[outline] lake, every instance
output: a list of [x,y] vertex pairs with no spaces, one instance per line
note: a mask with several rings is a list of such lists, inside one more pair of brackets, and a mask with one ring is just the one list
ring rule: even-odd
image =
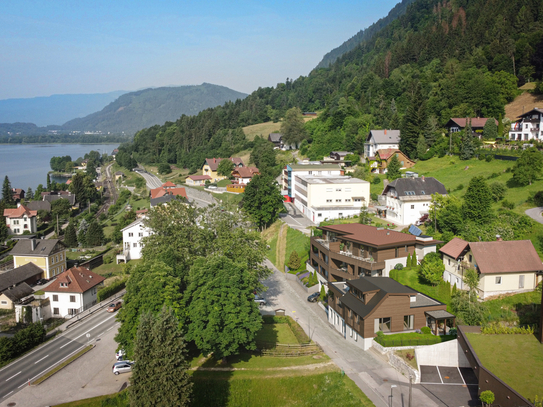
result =
[[[50,161],[53,156],[64,156],[69,155],[74,161],[78,158],[93,150],[103,153],[111,154],[114,149],[118,147],[118,144],[29,144],[25,145],[9,144],[2,144],[0,148],[0,182],[3,182],[6,175],[7,175],[13,188],[20,188],[26,190],[30,187],[35,191],[39,184],[46,186],[47,178],[47,173],[51,170],[50,165]],[[67,178],[57,178],[53,178],[57,182],[65,182]]]

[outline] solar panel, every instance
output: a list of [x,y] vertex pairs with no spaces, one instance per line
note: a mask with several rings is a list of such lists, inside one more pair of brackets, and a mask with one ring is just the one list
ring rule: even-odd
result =
[[422,234],[422,230],[417,227],[413,225],[412,224],[409,228],[409,233],[415,236],[421,236]]

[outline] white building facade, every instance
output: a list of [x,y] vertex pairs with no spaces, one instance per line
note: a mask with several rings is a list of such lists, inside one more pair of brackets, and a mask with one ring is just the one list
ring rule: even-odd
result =
[[374,157],[377,151],[383,149],[399,149],[400,137],[400,130],[371,130],[366,140],[364,151],[364,157]]
[[543,109],[535,108],[520,116],[517,121],[511,124],[511,128],[509,132],[509,140],[523,140],[521,141],[536,140],[543,140]]
[[339,164],[323,164],[319,162],[303,162],[296,164],[289,164],[283,169],[281,187],[281,193],[285,198],[287,202],[293,202],[295,198],[294,187],[294,177],[297,175],[320,175],[333,176],[342,175],[345,173]]
[[142,256],[141,251],[143,247],[142,239],[151,235],[151,230],[144,226],[143,222],[145,218],[141,218],[132,223],[123,229],[122,228],[123,240],[123,253],[117,256],[117,263],[121,260],[127,261],[141,259]]

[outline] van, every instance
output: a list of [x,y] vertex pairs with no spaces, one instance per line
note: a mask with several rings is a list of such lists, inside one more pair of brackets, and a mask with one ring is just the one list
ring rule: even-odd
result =
[[131,367],[132,369],[133,362],[129,361],[122,361],[115,363],[112,368],[112,370],[115,375],[119,375],[121,373],[126,373],[131,372]]

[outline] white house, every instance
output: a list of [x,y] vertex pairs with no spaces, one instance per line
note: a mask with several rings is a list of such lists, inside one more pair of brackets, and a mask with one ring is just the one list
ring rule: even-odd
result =
[[318,223],[327,219],[336,219],[342,217],[347,217],[359,214],[362,206],[368,206],[370,199],[370,182],[347,176],[335,175],[294,175],[294,186],[293,190],[295,194],[294,204],[304,215],[313,222]]
[[48,286],[43,289],[45,296],[49,299],[53,317],[62,318],[69,318],[87,309],[96,304],[98,290],[105,278],[83,267],[73,267],[56,276],[58,277]]
[[145,237],[150,236],[151,230],[143,225],[144,218],[140,218],[129,225],[122,229],[123,239],[123,253],[118,255],[117,256],[117,264],[121,259],[126,263],[127,261],[132,260],[141,259],[142,255],[141,250],[143,246],[142,239]]
[[364,154],[366,158],[370,157],[374,157],[377,151],[383,149],[399,149],[400,137],[400,130],[371,130],[367,138],[365,143]]
[[37,233],[37,210],[31,210],[18,202],[17,208],[13,209],[4,209],[3,217],[5,217],[7,226],[10,234],[18,235],[22,235],[26,231],[33,233]]
[[379,201],[381,205],[377,207],[379,213],[386,216],[387,220],[403,225],[415,224],[424,214],[428,214],[432,201],[431,195],[437,193],[443,195],[447,195],[447,191],[443,184],[432,177],[422,177],[418,178],[403,178],[397,179],[389,184],[385,187]]
[[530,140],[543,140],[543,109],[542,109],[536,107],[528,112],[523,114],[517,118],[517,121],[511,124],[511,128],[509,132],[509,140],[521,140],[525,141]]

